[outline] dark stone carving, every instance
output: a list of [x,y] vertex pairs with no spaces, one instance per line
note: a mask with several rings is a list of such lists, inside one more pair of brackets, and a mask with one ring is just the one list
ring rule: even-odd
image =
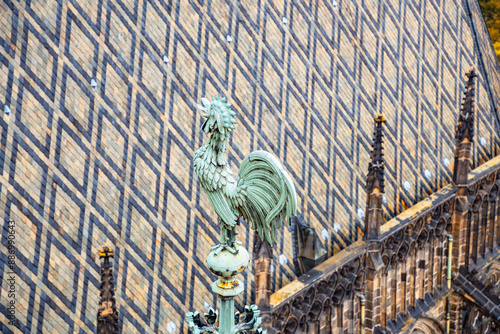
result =
[[434,239],[443,242],[445,238],[446,231],[451,229],[451,222],[450,205],[453,199],[448,199],[446,202],[440,203],[430,212],[418,216],[412,221],[406,225],[393,235],[389,235],[381,240],[381,255],[385,265],[385,272],[389,271],[396,263],[406,261],[411,249],[422,249]]
[[411,334],[439,334],[444,333],[444,332],[439,323],[437,320],[429,318],[420,318],[414,325],[413,329],[411,330]]
[[296,250],[297,256],[298,270],[300,274],[304,274],[322,262],[327,259],[327,252],[316,231],[306,223],[301,215],[296,216],[292,216],[292,223],[295,229]]
[[365,285],[366,272],[364,268],[365,258],[364,252],[357,257],[331,273],[311,284],[309,288],[302,293],[276,308],[272,310],[272,328],[281,330],[275,333],[296,333],[301,332],[306,333],[315,332],[310,330],[302,331],[309,326],[313,326],[322,317],[323,313],[337,307],[341,307],[342,303],[347,299],[352,299],[355,295],[364,291]]
[[254,245],[253,249],[254,259],[255,287],[255,303],[263,313],[263,323],[265,324],[268,319],[266,312],[270,309],[269,298],[271,294],[271,268],[270,268],[272,260],[272,248],[267,240],[261,240],[256,231],[254,234]]
[[383,148],[383,123],[387,120],[381,115],[374,118],[375,125],[374,133],[373,148],[371,152],[371,161],[369,162],[366,188],[367,194],[367,200],[365,220],[364,240],[375,240],[379,238],[380,234],[380,227],[382,224],[382,201],[384,190],[384,171]]
[[474,80],[473,80],[476,76],[475,72],[472,67],[467,74],[466,72],[467,79],[466,86],[466,90],[464,93],[464,98],[458,122],[456,137],[458,143],[459,143],[466,139],[471,143],[473,138],[474,124]]
[[[474,133],[474,79],[476,75],[472,67],[466,75],[468,79],[466,83],[466,89],[462,106],[460,112],[457,126],[456,135],[457,145],[454,160],[454,167],[453,182],[457,185],[462,185],[467,183],[467,176],[469,172],[470,160],[470,151]],[[460,160],[464,160],[462,164]]]
[[500,263],[499,264],[497,261],[495,270],[491,273],[489,275],[485,283],[487,284],[486,287],[487,291],[492,295],[496,296],[500,298]]
[[375,124],[374,134],[374,138],[372,146],[373,148],[371,152],[371,160],[369,163],[367,179],[367,185],[366,190],[368,194],[372,193],[375,188],[380,190],[379,191],[384,193],[384,181],[383,138],[383,124],[386,120],[383,115],[379,115],[374,118]]
[[463,323],[462,327],[463,329],[462,333],[467,334],[482,334],[487,333],[491,334],[496,333],[496,334],[500,333],[500,327],[495,323],[486,315],[480,311],[476,308],[470,306],[465,310],[463,318]]
[[118,312],[116,308],[116,303],[114,293],[115,290],[113,277],[112,266],[109,259],[114,256],[113,251],[106,247],[99,252],[100,259],[105,259],[101,267],[101,274],[100,297],[99,308],[97,318],[98,322],[97,327],[97,334],[119,334]]

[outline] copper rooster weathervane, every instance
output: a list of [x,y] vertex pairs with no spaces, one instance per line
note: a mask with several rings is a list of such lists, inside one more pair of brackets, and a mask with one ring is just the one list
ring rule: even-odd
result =
[[240,315],[234,312],[234,297],[244,290],[243,283],[235,277],[246,268],[249,262],[249,254],[236,239],[236,225],[241,216],[258,234],[261,239],[273,243],[277,240],[276,234],[283,221],[289,223],[291,214],[296,214],[296,192],[293,182],[278,159],[267,151],[254,151],[244,158],[236,178],[228,164],[226,152],[230,132],[236,128],[235,112],[231,109],[232,105],[218,95],[210,100],[202,98],[203,106],[198,106],[203,112],[204,122],[201,128],[209,137],[209,142],[194,154],[194,170],[204,190],[216,212],[221,226],[221,235],[220,244],[212,247],[206,263],[210,271],[220,277],[212,285],[212,289],[220,298],[220,313],[212,309],[205,313],[206,323],[202,321],[198,312],[187,314],[188,326],[192,333],[205,333],[236,334],[251,331],[265,333],[259,327],[261,321],[260,312],[255,305],[245,307],[245,314],[240,321]]

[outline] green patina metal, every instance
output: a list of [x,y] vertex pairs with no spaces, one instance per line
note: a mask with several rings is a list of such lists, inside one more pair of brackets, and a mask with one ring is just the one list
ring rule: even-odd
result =
[[238,178],[236,178],[228,164],[226,154],[228,137],[230,133],[235,127],[236,121],[234,117],[236,113],[231,110],[231,105],[217,95],[211,102],[206,99],[202,99],[204,106],[198,106],[204,111],[203,115],[206,119],[202,126],[202,130],[210,135],[209,143],[198,150],[194,157],[194,169],[203,188],[220,219],[222,226],[230,232],[222,232],[221,244],[227,244],[230,248],[234,238],[233,230],[240,216],[258,233],[261,239],[265,238],[271,243],[276,241],[276,232],[281,226],[283,220],[288,221],[291,214],[296,212],[296,192],[292,181],[280,162],[270,153],[263,151],[256,151],[249,154],[243,161],[240,167]]
[[239,218],[243,218],[258,234],[261,239],[273,243],[277,241],[277,231],[281,226],[283,221],[289,223],[291,214],[296,214],[296,193],[294,185],[290,177],[276,157],[266,151],[253,151],[242,161],[237,178],[228,165],[226,151],[230,132],[235,129],[235,113],[225,99],[217,95],[212,100],[202,99],[203,106],[198,106],[203,112],[204,122],[201,128],[204,132],[210,135],[208,144],[200,148],[194,155],[194,170],[204,190],[216,212],[221,226],[221,235],[220,244],[211,248],[207,261],[207,267],[220,278],[212,284],[212,290],[219,296],[221,304],[220,314],[212,309],[204,315],[206,323],[202,321],[198,312],[187,313],[188,328],[194,333],[210,333],[233,334],[251,331],[263,332],[257,327],[261,324],[260,312],[255,305],[247,306],[241,320],[239,314],[234,312],[234,297],[244,290],[242,282],[235,276],[245,270],[249,262],[249,254],[235,238],[237,234],[235,229]]

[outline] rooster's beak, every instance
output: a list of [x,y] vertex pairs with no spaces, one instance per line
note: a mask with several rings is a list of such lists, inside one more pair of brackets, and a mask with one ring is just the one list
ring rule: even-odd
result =
[[210,130],[207,125],[208,120],[209,119],[205,120],[201,127],[202,131],[203,131],[208,134],[210,133]]

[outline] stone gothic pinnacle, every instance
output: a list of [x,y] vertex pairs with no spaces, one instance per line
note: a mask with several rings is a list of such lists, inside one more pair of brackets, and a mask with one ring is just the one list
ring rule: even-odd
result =
[[461,142],[466,139],[471,143],[474,133],[474,79],[476,75],[472,67],[466,74],[467,78],[463,101],[458,121],[456,136],[457,142]]
[[368,194],[373,192],[376,187],[380,192],[384,193],[384,176],[383,143],[383,124],[386,120],[383,115],[379,114],[378,116],[374,118],[375,123],[374,134],[374,140],[372,145],[371,158],[368,169],[367,182],[367,192]]
[[453,179],[454,184],[458,186],[467,186],[467,177],[470,170],[471,158],[471,149],[474,133],[474,79],[476,75],[472,67],[466,74],[467,78],[463,101],[457,124],[456,137],[456,148],[454,160]]
[[372,145],[371,158],[368,169],[366,192],[367,190],[367,203],[365,219],[365,225],[364,240],[377,240],[380,236],[380,227],[382,223],[382,201],[384,190],[384,171],[383,148],[383,124],[386,120],[383,115],[380,114],[374,118],[374,141]]
[[119,332],[118,315],[114,293],[115,290],[113,277],[112,266],[109,259],[114,256],[113,251],[106,247],[99,251],[99,257],[104,260],[101,267],[101,275],[100,296],[101,298],[99,303],[97,331],[98,334],[118,334]]

